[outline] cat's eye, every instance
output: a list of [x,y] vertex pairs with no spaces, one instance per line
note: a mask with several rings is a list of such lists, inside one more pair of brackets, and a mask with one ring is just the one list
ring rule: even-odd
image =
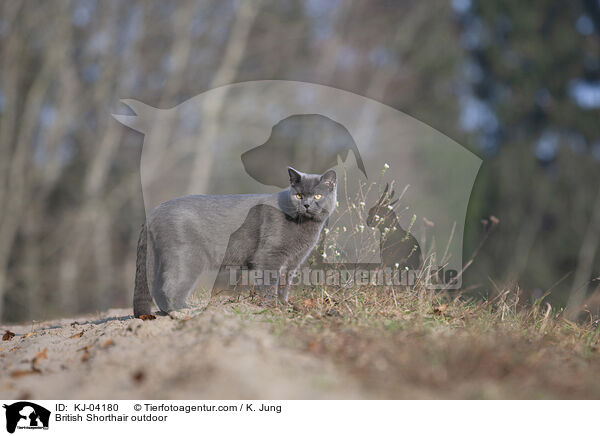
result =
[[303,198],[302,194],[299,194],[299,193],[295,195],[297,199],[301,199]]
[[320,194],[315,194],[314,197],[315,200],[320,200],[322,197],[322,195]]

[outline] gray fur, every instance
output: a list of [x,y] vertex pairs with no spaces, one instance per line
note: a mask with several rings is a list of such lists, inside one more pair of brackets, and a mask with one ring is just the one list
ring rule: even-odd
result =
[[[336,206],[336,174],[332,169],[321,175],[307,174],[288,168],[290,187],[286,190],[273,194],[227,195],[193,195],[176,198],[161,204],[150,213],[140,234],[134,296],[134,313],[136,317],[151,313],[151,296],[162,311],[169,312],[188,307],[186,301],[190,293],[199,284],[213,286],[214,293],[220,285],[219,274],[226,267],[237,267],[263,271],[293,272],[299,267],[316,245],[324,224]],[[289,286],[277,284],[259,289],[268,297],[278,296],[282,303],[287,303]],[[317,194],[322,196],[318,201],[313,197]]]
[[138,317],[144,314],[150,314],[151,312],[152,298],[148,289],[146,263],[147,265],[147,235],[146,226],[145,222],[142,226],[138,240],[136,264],[136,274],[135,278],[134,299],[133,303],[134,309],[134,316]]

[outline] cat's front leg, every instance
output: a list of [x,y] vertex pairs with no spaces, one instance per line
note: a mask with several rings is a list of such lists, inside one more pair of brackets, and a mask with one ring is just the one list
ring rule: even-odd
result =
[[262,281],[261,285],[255,287],[265,299],[266,302],[271,305],[276,305],[278,299],[281,304],[286,305],[288,304],[288,296],[290,285],[290,281],[291,277],[283,266],[278,268],[272,266],[259,271],[262,276]]
[[279,282],[278,284],[277,295],[280,303],[284,305],[288,305],[288,299],[291,282],[296,272],[295,270],[289,271],[284,267],[279,271]]
[[257,265],[249,270],[249,284],[251,288],[255,289],[264,300],[269,304],[274,304],[278,295],[279,277],[279,273],[280,267],[273,265]]

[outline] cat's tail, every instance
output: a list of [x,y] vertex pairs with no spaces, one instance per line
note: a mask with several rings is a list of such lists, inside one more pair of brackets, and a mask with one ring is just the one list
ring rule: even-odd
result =
[[143,315],[151,315],[152,299],[148,286],[146,266],[147,252],[147,230],[145,222],[141,230],[138,242],[137,251],[136,268],[135,285],[133,301],[133,308],[134,316],[138,318]]

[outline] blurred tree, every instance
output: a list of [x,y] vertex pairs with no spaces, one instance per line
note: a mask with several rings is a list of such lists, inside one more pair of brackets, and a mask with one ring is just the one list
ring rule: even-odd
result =
[[[535,2],[504,1],[498,2],[452,0],[462,29],[461,43],[470,55],[463,65],[463,83],[460,88],[461,126],[472,133],[487,157],[472,199],[470,216],[472,222],[487,214],[494,214],[501,218],[500,232],[481,253],[477,269],[470,277],[475,281],[485,281],[489,275],[502,282],[519,281],[526,290],[539,289],[538,295],[553,287],[554,302],[565,305],[572,290],[571,305],[576,308],[600,271],[600,260],[596,249],[600,235],[599,187],[600,133],[598,126],[600,103],[600,3],[589,0],[566,2],[545,1]],[[471,246],[477,235],[471,234]]]
[[90,0],[59,0],[44,2],[0,2],[0,254],[0,320],[7,321],[45,318],[130,305],[135,265],[135,249],[139,227],[144,219],[139,170],[142,137],[113,120],[109,114],[123,112],[119,98],[134,98],[160,108],[172,107],[210,88],[232,82],[262,79],[298,80],[329,85],[371,97],[402,110],[451,135],[461,135],[456,123],[455,72],[462,56],[450,4],[445,0],[432,2],[364,0],[350,2],[334,0],[240,2],[235,0],[98,2]]

